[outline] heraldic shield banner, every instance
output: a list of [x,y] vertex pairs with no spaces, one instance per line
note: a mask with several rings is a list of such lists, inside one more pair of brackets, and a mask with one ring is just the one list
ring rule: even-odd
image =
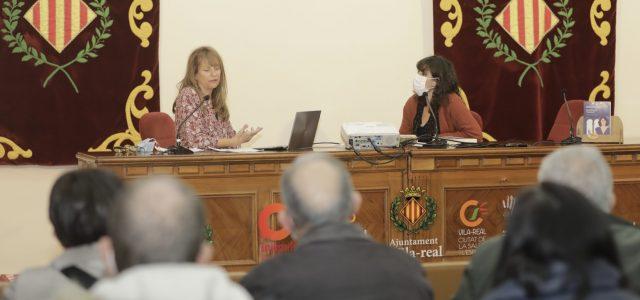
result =
[[75,154],[81,151],[107,151],[117,146],[139,142],[138,121],[146,112],[159,110],[158,71],[159,0],[2,0],[0,28],[0,164],[33,164],[52,165],[76,163]]
[[552,127],[557,113],[563,103],[562,89],[566,89],[568,100],[574,99],[595,101],[600,100],[614,101],[614,87],[616,0],[434,0],[434,41],[435,53],[451,60],[455,65],[463,97],[467,100],[472,110],[478,112],[483,118],[485,132],[499,140],[514,139],[532,141],[544,140]]

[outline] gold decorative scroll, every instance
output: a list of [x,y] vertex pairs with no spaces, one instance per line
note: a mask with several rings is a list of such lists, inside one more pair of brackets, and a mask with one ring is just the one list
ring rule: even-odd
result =
[[[0,137],[0,159],[6,156],[10,160],[16,160],[20,156],[28,159],[32,157],[32,151],[28,149],[26,150],[23,149],[14,142],[4,137]],[[8,152],[6,152],[4,144],[8,145],[12,149]]]
[[144,99],[149,100],[153,98],[154,94],[153,88],[148,85],[152,77],[151,71],[145,70],[141,74],[145,81],[140,85],[134,88],[129,95],[125,107],[125,115],[128,128],[123,132],[114,134],[107,138],[101,145],[96,148],[91,148],[87,151],[91,152],[106,151],[111,151],[108,147],[112,142],[114,146],[119,146],[126,141],[130,141],[135,144],[141,141],[141,136],[133,124],[133,117],[140,119],[145,114],[149,112],[147,108],[138,109],[135,105],[135,101],[139,94],[144,93],[143,95]]
[[602,19],[604,16],[604,12],[609,11],[612,7],[611,0],[594,0],[591,6],[590,13],[590,22],[594,32],[600,39],[600,44],[605,47],[608,43],[607,38],[611,32],[611,24],[607,21],[602,21],[600,25],[596,24],[597,19]]
[[[139,26],[136,24],[136,20],[139,21],[144,18],[144,12],[148,12],[152,10],[153,6],[153,0],[133,0],[129,10],[129,23],[132,33],[136,36],[141,40],[141,46],[145,48],[149,46],[149,37],[152,35],[153,29],[149,22],[142,22]],[[140,11],[137,10],[140,8]]]
[[447,21],[442,24],[440,29],[441,33],[445,38],[444,44],[448,47],[452,47],[453,45],[452,39],[457,36],[461,29],[463,19],[462,10],[458,0],[440,0],[440,8],[442,11],[449,12],[448,19],[452,21],[455,21],[455,25]]
[[611,92],[610,87],[606,86],[610,76],[608,71],[602,71],[600,74],[601,78],[602,76],[602,81],[599,85],[594,88],[590,94],[589,99],[590,102],[595,102],[596,98],[599,93],[602,93],[602,97],[605,99],[609,99],[611,94]]

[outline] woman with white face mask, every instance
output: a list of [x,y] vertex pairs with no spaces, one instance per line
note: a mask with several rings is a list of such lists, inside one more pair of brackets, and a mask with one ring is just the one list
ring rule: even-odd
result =
[[[420,137],[428,138],[434,136],[436,129],[439,131],[437,135],[454,137],[475,138],[479,141],[483,140],[480,126],[472,116],[470,111],[465,105],[460,97],[457,79],[452,63],[441,56],[431,56],[420,60],[417,64],[418,74],[414,80],[414,94],[407,101],[404,107],[402,122],[400,129],[400,134],[414,134]],[[427,100],[431,107],[436,114],[431,113]]]

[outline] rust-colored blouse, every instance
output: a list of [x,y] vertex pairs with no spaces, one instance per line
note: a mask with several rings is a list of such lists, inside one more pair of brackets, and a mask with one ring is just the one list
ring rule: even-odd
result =
[[[482,132],[480,126],[472,116],[470,111],[465,105],[459,95],[452,93],[448,95],[448,101],[443,101],[438,110],[439,135],[444,136],[448,136],[468,138],[475,138],[482,142]],[[413,122],[417,112],[418,104],[418,96],[414,94],[407,101],[403,109],[403,116],[401,126],[399,130],[400,134],[414,134],[413,129]]]
[[[182,145],[189,148],[196,147],[202,149],[209,147],[216,147],[218,140],[225,138],[231,138],[237,134],[233,128],[229,120],[224,121],[217,118],[211,102],[207,101],[203,106],[190,117],[183,126],[179,133]],[[186,87],[181,90],[176,99],[176,106],[175,117],[176,131],[182,122],[202,101],[196,90],[190,87]]]

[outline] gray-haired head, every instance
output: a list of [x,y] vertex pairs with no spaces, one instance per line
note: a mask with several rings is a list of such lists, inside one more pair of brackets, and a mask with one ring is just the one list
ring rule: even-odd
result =
[[565,147],[555,151],[546,157],[541,164],[538,174],[538,182],[547,181],[562,184],[573,188],[585,195],[592,203],[605,212],[609,213],[615,203],[615,197],[613,191],[613,180],[611,171],[609,166],[602,154],[596,147],[584,145],[576,145]]
[[107,223],[107,231],[112,241],[117,266],[120,271],[139,264],[145,264],[175,262],[195,262],[204,237],[203,233],[204,219],[201,202],[190,189],[174,178],[161,176],[162,177],[151,177],[137,181],[126,188],[124,192],[116,201]]
[[354,211],[353,194],[353,188],[350,176],[343,163],[329,155],[317,153],[309,153],[301,156],[295,160],[291,167],[282,175],[281,186],[283,201],[287,208],[288,215],[292,218],[296,228],[301,228],[307,225],[315,225],[334,222],[346,222]]

